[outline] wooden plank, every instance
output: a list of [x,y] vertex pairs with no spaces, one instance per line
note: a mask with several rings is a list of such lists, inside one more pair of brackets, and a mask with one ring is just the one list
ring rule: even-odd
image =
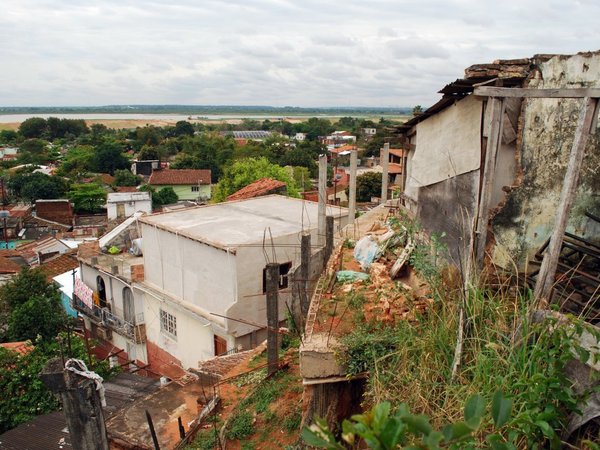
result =
[[596,88],[576,88],[570,89],[566,88],[554,89],[520,88],[512,88],[489,86],[481,86],[474,89],[474,95],[485,97],[495,97],[508,98],[512,97],[533,98],[600,98],[600,89]]
[[584,100],[584,104],[580,114],[570,155],[557,212],[555,223],[548,248],[544,255],[534,292],[534,298],[538,300],[545,299],[549,300],[553,285],[563,240],[571,207],[576,194],[580,171],[584,155],[585,149],[597,109],[598,99],[589,97]]
[[490,124],[487,141],[485,157],[485,164],[483,174],[483,181],[480,194],[478,207],[474,246],[477,269],[481,269],[483,265],[487,235],[487,229],[496,163],[496,159],[501,137],[501,130],[503,129],[504,101],[500,98],[491,98],[490,119]]

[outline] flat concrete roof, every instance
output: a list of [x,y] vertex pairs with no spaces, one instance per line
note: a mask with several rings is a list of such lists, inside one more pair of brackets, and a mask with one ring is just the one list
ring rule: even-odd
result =
[[107,197],[107,203],[113,203],[129,201],[147,201],[151,200],[150,193],[142,191],[136,192],[121,192],[109,193]]
[[[234,248],[241,245],[262,242],[265,230],[269,227],[274,238],[317,228],[318,222],[318,203],[304,200],[275,195],[271,195],[251,199],[214,204],[140,217],[138,221],[220,248]],[[347,216],[348,209],[327,204],[327,214],[334,217]]]

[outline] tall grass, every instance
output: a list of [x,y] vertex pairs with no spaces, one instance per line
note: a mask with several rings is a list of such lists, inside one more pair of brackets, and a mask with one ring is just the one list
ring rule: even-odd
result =
[[[429,415],[432,425],[439,427],[462,418],[464,402],[474,394],[480,394],[490,400],[495,391],[500,390],[513,399],[514,406],[511,420],[504,431],[518,447],[534,447],[542,442],[556,448],[560,445],[559,436],[569,413],[576,410],[578,400],[563,370],[577,348],[576,336],[583,326],[577,319],[571,318],[568,326],[557,326],[554,320],[531,324],[529,310],[532,300],[529,290],[503,289],[493,291],[480,288],[471,288],[463,299],[457,291],[437,300],[424,316],[415,324],[404,321],[391,328],[383,328],[373,324],[364,324],[343,340],[349,350],[344,354],[349,368],[368,370],[371,379],[365,397],[365,406],[388,401],[396,405],[406,403],[413,412]],[[457,335],[459,310],[461,303],[465,307],[466,328],[462,359],[458,376],[452,381],[451,374]],[[482,437],[490,429],[481,428]]]

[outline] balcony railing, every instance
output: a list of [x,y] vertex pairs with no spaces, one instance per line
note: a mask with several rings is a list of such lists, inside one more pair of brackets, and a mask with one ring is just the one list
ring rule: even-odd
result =
[[127,321],[118,315],[113,313],[107,308],[101,308],[95,305],[90,308],[75,295],[73,295],[72,303],[72,307],[88,317],[95,323],[103,325],[107,328],[133,341],[137,344],[145,342],[146,338],[144,319],[142,314],[137,314],[135,318],[135,324]]

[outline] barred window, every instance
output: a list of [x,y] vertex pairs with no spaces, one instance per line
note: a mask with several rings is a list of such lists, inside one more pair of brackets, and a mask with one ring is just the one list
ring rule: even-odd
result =
[[177,337],[177,325],[175,316],[161,309],[160,310],[160,326],[162,331],[174,337]]
[[200,188],[199,186],[191,186],[191,191],[194,192],[199,192]]

